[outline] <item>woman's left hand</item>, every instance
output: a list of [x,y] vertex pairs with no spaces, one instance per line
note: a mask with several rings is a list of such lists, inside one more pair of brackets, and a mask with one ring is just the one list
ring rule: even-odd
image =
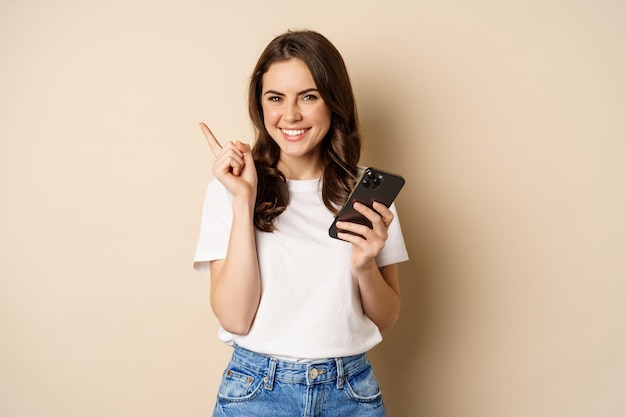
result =
[[357,202],[354,206],[355,210],[364,215],[372,224],[372,228],[352,222],[338,222],[337,226],[339,230],[338,237],[353,244],[351,264],[352,268],[356,270],[363,269],[371,267],[371,263],[381,251],[385,245],[388,235],[387,230],[394,218],[394,214],[384,205],[375,201],[373,205],[373,210],[362,204]]

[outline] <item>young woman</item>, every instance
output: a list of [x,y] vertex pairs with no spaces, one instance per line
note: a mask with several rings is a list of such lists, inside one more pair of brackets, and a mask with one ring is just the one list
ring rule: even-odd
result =
[[340,240],[329,237],[328,228],[358,179],[361,145],[355,101],[345,64],[339,52],[324,36],[312,31],[290,31],[275,38],[264,50],[254,70],[249,87],[249,111],[257,136],[254,147],[238,141],[220,144],[204,123],[199,124],[215,156],[213,178],[208,187],[194,267],[211,275],[211,306],[220,323],[220,338],[235,349],[220,386],[214,416],[278,417],[283,416],[386,416],[380,391],[366,352],[381,341],[381,332],[395,324],[401,307],[397,265],[408,258],[395,208],[376,203],[373,210],[358,204],[354,207],[372,222],[372,228],[354,223],[340,223]]

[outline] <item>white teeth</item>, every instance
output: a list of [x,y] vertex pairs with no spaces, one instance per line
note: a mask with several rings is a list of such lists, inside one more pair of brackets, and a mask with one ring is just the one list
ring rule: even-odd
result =
[[292,130],[285,129],[281,129],[283,133],[287,134],[289,136],[295,136],[300,135],[306,132],[306,129]]

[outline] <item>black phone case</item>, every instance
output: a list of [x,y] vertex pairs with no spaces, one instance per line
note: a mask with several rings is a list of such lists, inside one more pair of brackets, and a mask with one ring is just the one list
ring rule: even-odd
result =
[[370,167],[368,167],[353,190],[345,203],[335,218],[329,230],[329,235],[333,238],[337,238],[338,230],[336,226],[336,221],[343,221],[352,222],[372,227],[371,222],[366,218],[355,210],[353,206],[357,201],[373,209],[373,202],[376,201],[383,204],[388,207],[392,204],[404,185],[405,181],[400,175],[395,174]]

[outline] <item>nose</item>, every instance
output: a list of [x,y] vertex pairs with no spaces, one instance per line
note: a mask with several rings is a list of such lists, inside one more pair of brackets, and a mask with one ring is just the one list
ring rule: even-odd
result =
[[283,118],[286,122],[291,123],[301,120],[301,116],[299,108],[297,103],[293,102],[295,103],[289,103],[285,108],[284,115],[283,113]]

